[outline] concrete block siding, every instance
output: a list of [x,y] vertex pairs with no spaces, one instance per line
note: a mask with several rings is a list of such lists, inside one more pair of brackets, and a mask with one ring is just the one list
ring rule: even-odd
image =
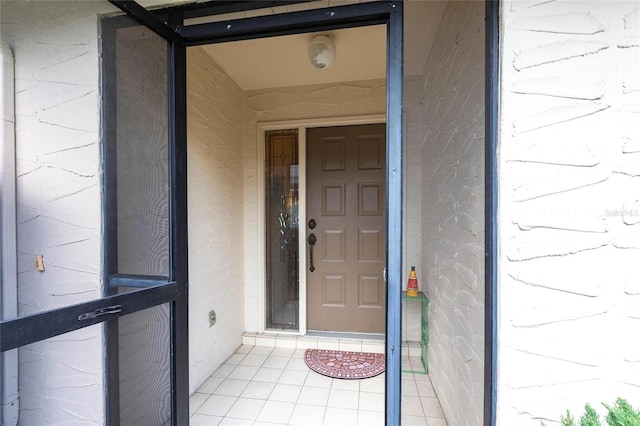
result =
[[422,97],[422,149],[421,153],[422,199],[422,272],[425,277],[427,293],[431,302],[429,312],[429,373],[448,423],[455,425],[480,425],[483,420],[484,314],[484,6],[482,2],[448,2],[423,74],[422,86],[419,90]]
[[[17,177],[18,261],[19,315],[25,315],[98,298],[102,295],[101,271],[102,259],[100,124],[100,103],[98,33],[98,14],[114,12],[114,7],[105,2],[0,2],[0,28],[3,41],[9,45],[15,55],[16,161]],[[19,348],[19,387],[22,425],[77,423],[99,425],[104,423],[103,342],[103,326],[97,325]],[[45,272],[36,272],[35,255],[44,255]]]
[[[241,337],[244,330],[244,272],[242,231],[244,214],[243,183],[244,157],[242,134],[244,113],[242,89],[222,71],[218,64],[199,47],[188,48],[187,88],[188,96],[188,180],[189,258],[190,389],[194,392],[209,375],[233,353],[241,343]],[[216,310],[217,323],[209,328],[209,310]]]
[[601,411],[600,401],[611,403],[618,396],[626,397],[635,407],[640,399],[640,358],[635,336],[640,335],[640,302],[636,267],[640,246],[640,90],[640,32],[637,2],[506,1],[502,4],[501,111],[499,160],[500,192],[499,359],[498,424],[539,424],[540,419],[557,421],[567,408],[579,413],[587,401]]

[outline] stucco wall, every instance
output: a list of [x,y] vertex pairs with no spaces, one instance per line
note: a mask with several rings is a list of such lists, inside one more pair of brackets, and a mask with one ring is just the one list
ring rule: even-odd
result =
[[640,253],[640,39],[638,3],[634,1],[544,2],[507,2],[502,3],[501,106],[499,162],[500,188],[499,355],[498,424],[538,425],[541,419],[557,421],[567,408],[580,413],[586,401],[602,413],[601,402],[612,403],[617,396],[626,397],[636,408],[640,400],[640,354],[637,341],[640,334],[640,291],[637,266]]
[[258,262],[264,261],[258,258],[257,236],[259,231],[258,214],[258,204],[263,202],[263,196],[258,194],[257,165],[257,123],[290,120],[351,116],[373,114],[384,114],[386,110],[386,86],[384,80],[371,80],[358,82],[350,82],[328,85],[316,85],[249,91],[245,91],[245,128],[244,132],[245,154],[244,188],[245,216],[244,220],[245,240],[244,254],[245,262],[245,331],[258,331],[260,308],[258,294]]
[[424,86],[421,90],[424,105],[422,166],[422,274],[426,279],[425,288],[430,299],[429,316],[429,373],[447,420],[451,425],[480,425],[483,417],[484,313],[484,6],[482,2],[448,2],[424,74]]
[[[11,47],[15,56],[16,85],[18,260],[19,312],[24,315],[101,297],[101,208],[100,175],[100,105],[97,12],[114,11],[106,2],[0,2],[0,27],[3,40]],[[102,326],[93,326],[21,348],[19,354],[21,408],[20,415],[22,424],[44,424],[65,423],[104,424]],[[34,260],[36,255],[44,255],[45,272],[36,272]]]
[[[244,330],[244,295],[243,220],[244,198],[243,194],[244,148],[242,141],[243,117],[243,92],[201,48],[188,48],[187,94],[188,100],[188,175],[189,277],[190,391],[195,391],[208,377],[241,343],[241,337]],[[216,310],[217,322],[210,329],[208,315],[211,309]]]

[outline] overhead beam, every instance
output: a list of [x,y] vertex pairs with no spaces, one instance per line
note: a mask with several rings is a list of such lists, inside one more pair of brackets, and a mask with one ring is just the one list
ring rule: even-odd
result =
[[172,41],[181,41],[181,36],[158,17],[143,7],[133,0],[107,0],[111,3],[125,12],[125,13],[151,29],[167,40]]
[[178,15],[184,19],[188,19],[239,12],[258,9],[266,9],[310,2],[315,0],[290,0],[286,1],[280,0],[262,0],[240,1],[214,1],[190,3],[186,4],[167,7],[150,11],[152,13],[162,20],[167,21],[171,16]]
[[258,37],[264,37],[323,31],[341,28],[383,24],[388,23],[390,3],[386,2],[369,2],[365,3],[281,14],[268,15],[230,21],[213,22],[186,26],[178,29],[186,44],[193,45],[217,42],[235,41]]

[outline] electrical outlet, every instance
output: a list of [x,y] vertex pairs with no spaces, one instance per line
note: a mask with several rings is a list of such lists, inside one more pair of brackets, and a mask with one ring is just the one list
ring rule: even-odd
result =
[[216,322],[216,314],[215,310],[211,310],[208,315],[209,321],[209,327],[212,327]]

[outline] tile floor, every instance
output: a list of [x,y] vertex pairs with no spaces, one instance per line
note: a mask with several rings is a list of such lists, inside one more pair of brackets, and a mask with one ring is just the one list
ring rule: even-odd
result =
[[[244,344],[217,369],[190,398],[190,424],[211,426],[220,425],[299,425],[303,426],[324,425],[330,426],[355,425],[375,426],[384,424],[384,373],[371,379],[355,380],[344,380],[328,378],[309,370],[303,359],[304,349],[266,346],[256,346]],[[446,426],[445,420],[428,375],[423,374],[403,373],[402,425]],[[403,360],[403,365],[419,368],[420,359],[406,356]]]

